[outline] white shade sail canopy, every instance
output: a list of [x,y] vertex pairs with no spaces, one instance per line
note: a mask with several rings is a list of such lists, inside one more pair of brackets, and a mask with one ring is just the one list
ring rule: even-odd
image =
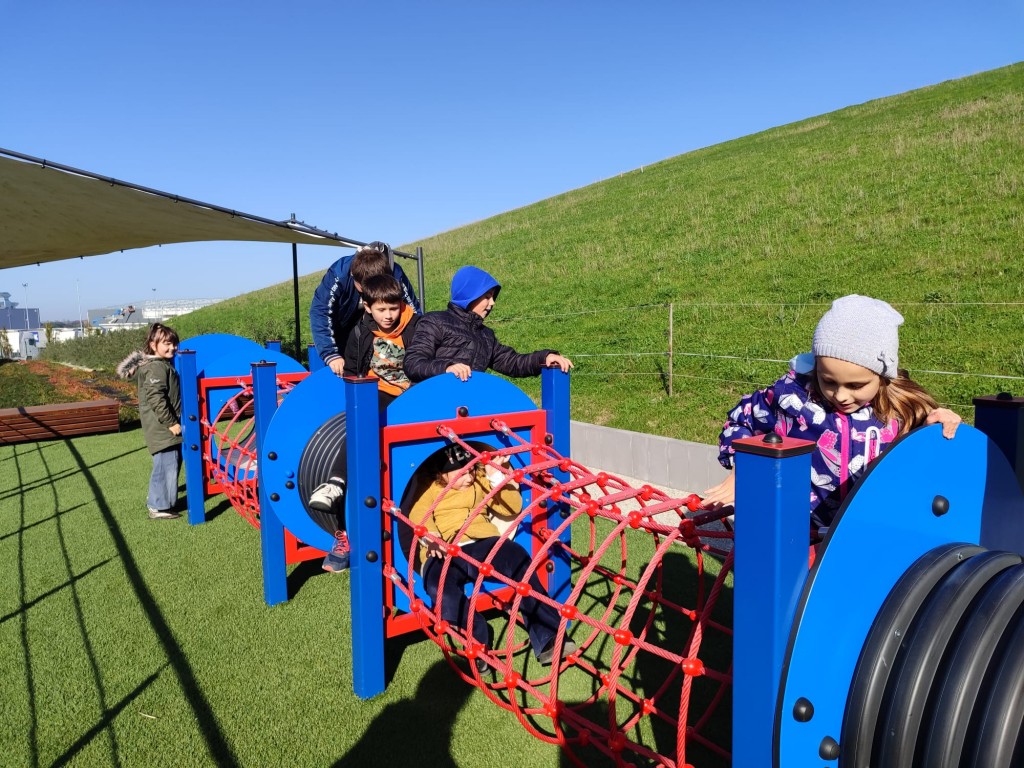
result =
[[297,222],[275,221],[192,200],[0,149],[0,269],[171,243],[205,241],[254,241],[343,246],[357,246],[362,244]]

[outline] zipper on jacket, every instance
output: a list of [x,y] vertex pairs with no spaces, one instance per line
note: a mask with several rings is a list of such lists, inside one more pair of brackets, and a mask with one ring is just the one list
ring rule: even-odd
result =
[[845,497],[847,490],[847,484],[849,476],[850,446],[850,423],[846,415],[842,413],[837,413],[838,419],[842,426],[840,462],[840,481],[839,488],[841,501]]

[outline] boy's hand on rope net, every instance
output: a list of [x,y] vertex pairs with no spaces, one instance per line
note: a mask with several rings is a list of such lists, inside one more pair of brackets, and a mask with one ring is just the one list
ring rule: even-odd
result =
[[952,439],[962,419],[958,414],[949,409],[943,408],[938,408],[931,411],[926,418],[925,424],[941,424],[943,437],[947,439]]

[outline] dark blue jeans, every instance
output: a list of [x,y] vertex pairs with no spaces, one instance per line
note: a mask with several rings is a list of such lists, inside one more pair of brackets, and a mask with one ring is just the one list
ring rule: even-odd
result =
[[[465,592],[465,585],[474,582],[478,575],[479,568],[461,558],[452,558],[442,593],[441,618],[450,624],[465,629],[468,623],[469,600]],[[559,623],[559,614],[554,608],[532,597],[524,597],[520,604],[520,612],[523,616],[534,653],[538,655],[549,645],[555,636]],[[525,549],[514,541],[505,540],[491,561],[495,570],[514,581],[521,581],[531,561]],[[444,559],[429,556],[423,570],[424,587],[432,601],[436,606],[438,589]],[[482,563],[498,541],[497,536],[462,545],[462,551]],[[490,627],[481,615],[476,615],[473,625],[473,637],[486,647],[491,647]],[[547,595],[535,572],[528,582],[536,592]]]

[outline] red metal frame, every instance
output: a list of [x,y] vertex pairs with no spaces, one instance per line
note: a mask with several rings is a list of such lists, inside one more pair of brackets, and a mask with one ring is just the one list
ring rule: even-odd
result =
[[[208,411],[208,400],[207,391],[215,389],[239,388],[252,385],[252,374],[239,376],[200,378],[198,395],[199,405],[201,442],[205,467],[209,458],[206,451],[210,435],[210,421],[213,416]],[[204,473],[204,494],[208,496],[223,492],[222,486],[211,478],[208,473]],[[310,372],[277,373],[277,380],[292,383],[298,383],[308,376]]]
[[[438,426],[450,427],[461,439],[468,441],[497,434],[490,423],[497,418],[514,431],[530,428],[530,444],[540,445],[546,433],[546,410],[536,410],[493,415],[457,417],[453,419],[388,426],[381,431],[381,461],[385,469],[382,478],[383,497],[393,498],[390,455],[392,447],[399,444],[438,438]],[[396,612],[395,603],[395,586],[390,579],[384,578],[385,634],[388,638],[421,630],[419,619],[414,614]],[[477,611],[483,611],[494,607],[494,599],[509,601],[513,596],[512,587],[505,587],[478,596]],[[396,541],[393,537],[382,546],[385,572],[394,567],[393,548]],[[382,530],[391,530],[390,517],[382,512],[381,519]],[[538,568],[537,577],[547,587],[547,571]],[[532,519],[532,528],[537,534],[543,526],[537,519]],[[541,538],[537,535],[533,536],[534,551],[541,546]],[[531,462],[537,457],[531,450]],[[397,504],[401,499],[393,499]]]
[[[210,438],[211,419],[214,415],[210,414],[208,408],[209,399],[208,391],[219,389],[252,387],[252,374],[239,376],[199,378],[199,394],[200,431],[204,459],[203,466],[208,468],[208,446]],[[299,541],[289,530],[285,529],[285,564],[292,564],[326,557],[326,552]],[[208,496],[224,492],[221,484],[213,480],[208,471],[204,471],[204,495]],[[277,373],[278,382],[297,383],[309,376],[309,372]]]

